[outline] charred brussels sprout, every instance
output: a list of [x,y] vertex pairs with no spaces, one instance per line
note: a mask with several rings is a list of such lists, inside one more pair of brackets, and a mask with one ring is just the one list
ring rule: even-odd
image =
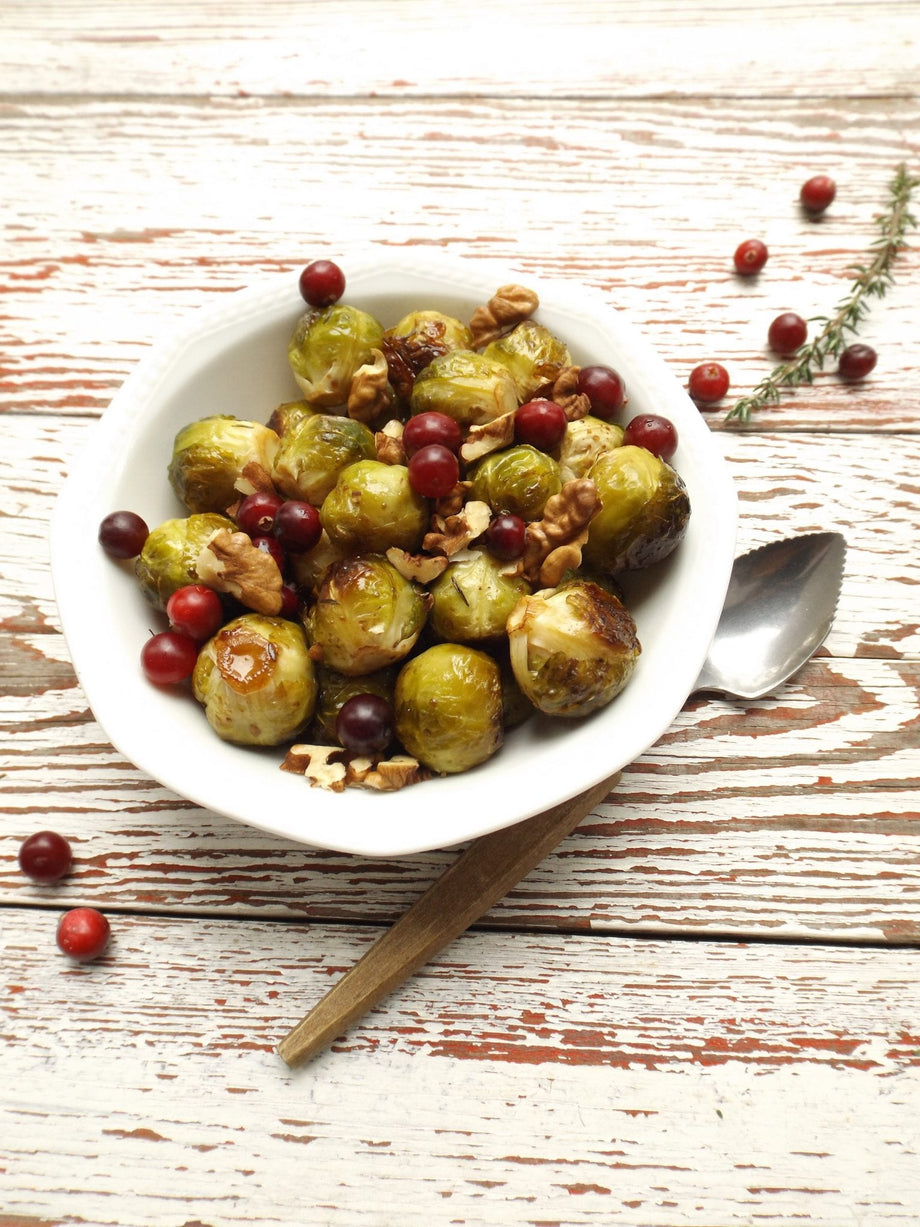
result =
[[305,417],[318,413],[318,409],[301,399],[282,403],[276,407],[269,418],[268,425],[280,437],[290,430]]
[[163,611],[171,594],[184,585],[200,582],[197,570],[197,560],[200,553],[215,532],[222,528],[234,531],[236,526],[227,517],[214,513],[196,513],[187,517],[167,520],[151,531],[135,563],[135,574],[142,592],[150,603]]
[[349,699],[362,694],[372,694],[384,699],[392,704],[397,670],[396,666],[364,675],[349,677],[321,662],[317,667],[318,694],[313,726],[316,737],[323,743],[335,744],[337,740],[336,719],[341,708]]
[[507,617],[522,595],[531,591],[526,581],[518,576],[507,574],[503,564],[484,552],[476,551],[450,565],[430,586],[432,601],[429,617],[430,627],[439,638],[458,643],[466,643],[496,639],[504,635]]
[[372,315],[342,303],[322,310],[310,309],[301,316],[290,339],[288,357],[292,373],[306,400],[313,406],[332,407],[346,403],[352,378],[360,367],[372,361],[372,350],[379,349],[384,329]]
[[283,436],[270,474],[275,485],[285,497],[305,500],[318,508],[334,485],[340,472],[349,465],[363,459],[373,458],[376,454],[374,435],[367,426],[348,417],[317,413],[300,418]]
[[621,426],[589,415],[581,419],[569,422],[559,449],[558,460],[563,482],[585,477],[600,454],[622,446],[624,431]]
[[209,723],[221,739],[241,745],[274,746],[295,738],[306,726],[313,715],[317,691],[315,670],[302,627],[289,620],[250,613],[228,622],[201,650],[191,679],[194,696],[203,705]]
[[241,420],[229,415],[215,415],[194,422],[181,429],[175,439],[167,476],[174,491],[191,512],[223,512],[241,496],[234,485],[246,464],[255,464],[267,472],[271,470],[279,443],[275,430],[256,422]]
[[467,326],[460,321],[434,310],[413,311],[384,333],[381,348],[387,360],[390,382],[403,401],[408,402],[417,375],[436,358],[450,351],[471,348],[471,335]]
[[414,646],[425,622],[429,601],[428,594],[403,576],[383,557],[355,557],[332,564],[327,571],[316,600],[306,618],[307,631],[313,646],[321,651],[323,663],[351,678],[374,672],[404,658]]
[[390,465],[374,460],[363,460],[344,469],[320,508],[321,523],[333,546],[345,552],[383,553],[392,546],[413,553],[419,549],[429,522],[428,502],[411,487],[407,466]]
[[617,597],[591,582],[573,582],[559,589],[545,591],[523,598],[509,617],[507,625],[512,669],[522,691],[540,711],[553,716],[583,716],[605,705],[626,685],[634,670],[641,650],[633,617]]
[[416,378],[410,400],[410,409],[412,416],[427,411],[436,411],[451,417],[462,426],[485,423],[516,409],[518,404],[514,381],[505,367],[472,350],[454,350],[434,359]]
[[499,665],[481,650],[458,644],[437,644],[410,660],[401,670],[396,682],[395,705],[397,736],[407,751],[426,766],[441,774],[459,773],[482,763],[498,750],[503,742],[502,691]]
[[483,352],[486,358],[499,363],[508,370],[514,382],[518,398],[522,403],[530,399],[541,389],[554,383],[561,371],[572,364],[569,348],[542,325],[527,319],[515,327],[511,332],[486,346]]
[[585,565],[609,574],[648,566],[666,557],[679,543],[685,533],[690,513],[689,497],[681,478],[668,464],[643,448],[627,445],[598,457],[588,473],[597,486],[601,509],[591,522],[588,539],[583,551]]
[[558,465],[550,456],[528,444],[521,444],[488,455],[479,462],[471,473],[471,498],[487,502],[495,513],[511,512],[527,521],[540,519],[547,499],[560,491],[562,484]]

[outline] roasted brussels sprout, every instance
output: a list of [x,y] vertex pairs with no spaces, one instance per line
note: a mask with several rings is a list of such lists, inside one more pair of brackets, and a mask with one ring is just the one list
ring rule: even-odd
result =
[[364,460],[350,465],[343,470],[320,508],[321,523],[332,544],[345,552],[382,553],[392,547],[415,553],[420,547],[429,522],[429,509],[427,500],[415,492],[409,480],[408,468],[403,465],[390,465],[374,460]]
[[464,645],[444,643],[435,645],[408,661],[398,675],[395,692],[396,729],[398,738],[407,751],[426,766],[441,774],[462,772],[485,761],[501,747],[503,741],[502,692],[499,667],[495,660],[481,650]]
[[622,445],[624,433],[622,426],[588,415],[583,418],[569,422],[559,448],[558,460],[562,482],[585,477],[598,456]]
[[551,716],[583,716],[608,703],[626,685],[634,670],[641,650],[633,617],[619,599],[594,583],[576,581],[554,590],[547,590],[522,598],[507,621],[511,665],[519,686],[537,709]]
[[416,378],[410,400],[411,415],[429,411],[437,411],[449,416],[463,426],[485,423],[517,409],[518,401],[513,379],[504,366],[472,350],[454,350],[432,360]]
[[483,551],[473,551],[453,563],[429,586],[432,600],[428,623],[439,638],[456,643],[471,643],[496,639],[504,635],[507,617],[520,598],[530,591],[527,581],[519,576],[508,574],[506,565]]
[[392,704],[398,668],[395,666],[359,676],[346,676],[322,662],[317,667],[318,694],[311,733],[322,743],[334,744],[337,740],[336,719],[341,708],[349,699],[357,695],[370,693],[385,699]]
[[296,587],[305,594],[315,595],[321,584],[328,566],[347,557],[346,552],[333,545],[326,533],[322,532],[318,543],[309,551],[302,553],[290,553],[287,557],[287,567],[290,578]]
[[518,398],[522,403],[528,401],[541,389],[553,384],[563,369],[573,364],[567,346],[542,325],[532,320],[526,320],[518,325],[508,334],[488,344],[483,352],[486,358],[499,363],[508,370],[514,382]]
[[527,521],[534,521],[541,517],[547,499],[560,491],[562,483],[558,465],[552,457],[528,444],[521,444],[487,455],[475,466],[470,475],[472,483],[470,494],[472,498],[488,503],[495,513],[511,512]]
[[410,313],[385,332],[381,344],[381,349],[387,360],[390,382],[401,399],[408,403],[416,377],[433,359],[453,350],[471,348],[471,335],[467,326],[460,321],[435,310],[418,310]]
[[199,554],[216,531],[223,528],[235,531],[235,525],[227,517],[214,513],[196,513],[187,517],[167,520],[151,531],[135,563],[135,574],[142,592],[154,607],[164,611],[167,601],[174,591],[185,585],[200,582],[196,565]]
[[298,736],[313,716],[317,692],[315,670],[302,627],[290,620],[250,613],[229,621],[201,650],[191,679],[194,696],[203,705],[209,724],[222,739],[238,744],[257,746],[275,746]]
[[305,398],[311,405],[328,408],[346,403],[352,378],[360,367],[372,361],[372,350],[379,349],[383,334],[383,327],[373,316],[354,307],[339,303],[322,310],[310,309],[302,315],[295,328],[288,347],[288,358],[293,375]]
[[269,418],[268,425],[279,437],[283,435],[304,418],[320,412],[316,407],[312,406],[304,399],[281,403],[277,406]]
[[343,469],[359,460],[373,458],[376,454],[374,435],[365,424],[344,416],[317,413],[303,417],[291,426],[282,437],[271,471],[272,480],[277,488],[285,497],[304,500],[318,507],[334,485],[339,474]]
[[600,455],[587,474],[595,481],[602,507],[592,521],[583,554],[585,565],[609,574],[645,567],[661,560],[673,551],[685,533],[690,513],[689,497],[682,479],[672,467],[642,447],[628,445]]
[[175,438],[172,455],[168,468],[168,477],[172,488],[191,513],[223,512],[241,496],[235,485],[246,464],[255,464],[267,472],[271,470],[280,441],[275,431],[260,423],[238,419],[230,415],[213,415],[191,423],[178,432]]
[[430,598],[419,586],[403,577],[389,561],[381,556],[347,558],[329,567],[314,604],[306,616],[306,626],[312,645],[321,651],[323,663],[347,676],[358,676],[376,671],[404,658],[415,645],[426,618]]

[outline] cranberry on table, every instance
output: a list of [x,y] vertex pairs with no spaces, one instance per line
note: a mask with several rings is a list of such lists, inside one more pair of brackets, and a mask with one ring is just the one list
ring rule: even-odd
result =
[[337,302],[343,295],[345,287],[345,277],[340,267],[332,261],[322,259],[311,262],[303,269],[299,277],[299,288],[301,296],[308,305],[318,308],[330,306]]
[[623,444],[641,447],[666,461],[670,460],[676,450],[678,442],[678,434],[675,426],[670,420],[660,415],[650,414],[642,414],[635,417],[628,423],[624,431]]
[[18,860],[21,871],[35,882],[46,884],[58,881],[68,873],[72,866],[72,852],[69,842],[62,836],[50,830],[44,830],[35,833],[24,841],[19,850]]
[[395,720],[392,705],[384,697],[371,693],[363,693],[351,697],[341,707],[336,718],[336,734],[343,747],[351,753],[373,756],[384,753],[394,736]]
[[108,921],[98,910],[88,907],[79,907],[70,910],[63,915],[58,925],[56,937],[58,947],[71,958],[80,962],[88,962],[100,956],[107,946],[110,936],[110,926]]
[[409,482],[415,492],[427,498],[441,498],[452,490],[459,479],[459,462],[456,455],[449,449],[441,444],[429,444],[416,451],[408,461]]
[[784,312],[775,318],[771,323],[768,330],[768,343],[771,349],[781,357],[791,357],[806,342],[808,330],[807,323],[801,316],[794,312]]
[[121,559],[130,559],[139,555],[149,534],[148,526],[142,518],[134,512],[121,510],[113,512],[104,517],[99,526],[98,533],[98,541],[104,551],[111,557]]
[[856,343],[846,348],[840,355],[838,363],[838,373],[845,381],[854,382],[860,380],[869,374],[874,368],[877,362],[877,353],[872,347],[861,343]]
[[698,365],[691,371],[688,382],[688,389],[690,397],[699,404],[709,405],[720,400],[726,395],[731,383],[726,368],[717,362],[707,362]]
[[768,250],[765,244],[759,239],[748,239],[739,244],[734,253],[734,265],[737,272],[742,275],[754,275],[760,272],[768,259]]
[[510,512],[497,514],[490,522],[485,534],[485,539],[488,549],[501,560],[512,560],[521,556],[524,551],[526,539],[526,524],[522,518]]
[[272,531],[276,515],[284,500],[275,493],[259,491],[245,497],[238,506],[235,517],[239,528],[250,536],[265,535]]
[[190,636],[176,631],[166,631],[153,635],[144,645],[141,652],[141,664],[145,675],[150,682],[162,686],[175,685],[187,679],[194,669],[198,654],[198,644]]
[[836,193],[836,185],[834,180],[826,175],[821,174],[812,177],[803,184],[800,193],[800,201],[805,210],[811,215],[816,216],[824,212],[834,200]]
[[592,415],[607,421],[614,419],[626,402],[625,385],[619,373],[611,367],[599,363],[581,368],[577,383],[577,392],[588,397],[590,402]]
[[220,627],[224,620],[224,607],[220,597],[213,589],[201,584],[190,584],[177,589],[168,599],[165,610],[171,629],[200,642],[209,639]]
[[545,452],[551,452],[557,448],[565,433],[567,426],[567,419],[565,411],[560,405],[548,399],[538,398],[527,402],[518,408],[515,414],[515,440],[520,444],[528,444]]
[[409,418],[404,427],[402,441],[408,458],[423,447],[432,444],[440,444],[455,453],[459,452],[463,439],[461,427],[457,421],[445,414],[433,410],[422,412]]

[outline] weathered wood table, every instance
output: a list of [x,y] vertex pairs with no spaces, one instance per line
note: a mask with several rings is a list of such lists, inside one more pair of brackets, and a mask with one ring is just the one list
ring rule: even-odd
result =
[[[844,385],[831,368],[740,426],[724,412],[772,368],[765,328],[780,310],[829,315],[865,259],[897,165],[918,173],[920,7],[912,0],[794,0],[778,9],[735,0],[664,0],[646,9],[624,1],[247,3],[4,1],[0,6],[0,302],[2,700],[0,1222],[5,1227],[531,1225],[915,1224],[920,1216],[920,843],[918,471],[920,467],[920,258],[909,248],[859,330],[880,361],[864,383]],[[850,546],[839,616],[822,652],[772,698],[748,704],[696,698],[574,835],[471,931],[311,1064],[291,1074],[273,1051],[281,1036],[456,855],[450,850],[387,861],[309,850],[202,811],[147,779],[108,745],[76,683],[58,623],[47,558],[48,517],[69,466],[120,383],[166,326],[267,271],[294,271],[314,255],[425,245],[598,287],[654,342],[680,379],[706,358],[726,364],[733,389],[707,418],[733,470],[740,499],[739,550],[790,533],[839,529]],[[98,963],[71,965],[53,942],[59,913],[83,902],[108,914],[113,943]],[[76,871],[56,887],[33,886],[16,867],[20,841],[49,826],[73,841]],[[819,171],[837,179],[837,201],[819,221],[797,207],[800,183]],[[761,236],[772,253],[762,276],[742,281],[730,265],[738,241]]]

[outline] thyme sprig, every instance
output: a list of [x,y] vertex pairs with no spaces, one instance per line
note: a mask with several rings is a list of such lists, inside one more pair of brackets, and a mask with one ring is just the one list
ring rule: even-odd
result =
[[906,244],[905,237],[908,230],[918,224],[909,209],[911,194],[920,184],[920,178],[909,175],[906,163],[898,166],[889,188],[889,199],[887,211],[876,218],[879,236],[870,246],[870,263],[849,266],[855,277],[846,295],[837,305],[832,315],[812,317],[811,322],[824,325],[815,337],[801,347],[791,359],[782,363],[756,385],[750,395],[740,398],[724,419],[748,422],[751,413],[780,400],[780,389],[812,383],[816,372],[822,369],[826,358],[838,356],[847,345],[847,333],[854,333],[869,311],[871,297],[882,298],[893,281],[893,265]]

